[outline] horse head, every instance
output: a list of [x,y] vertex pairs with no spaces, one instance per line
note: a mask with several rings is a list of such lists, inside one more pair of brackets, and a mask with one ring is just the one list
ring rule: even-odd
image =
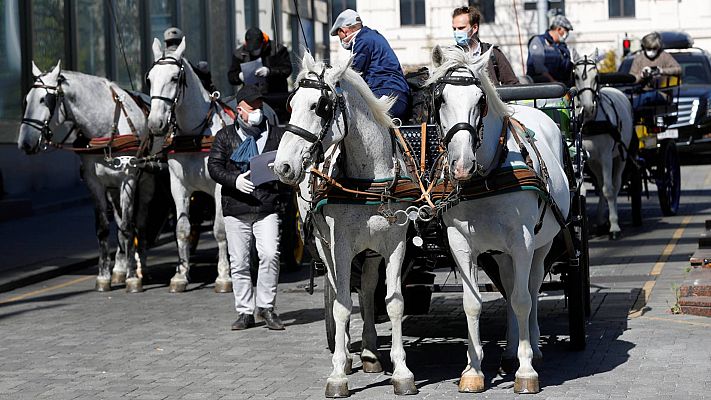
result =
[[441,143],[447,150],[451,178],[457,181],[468,181],[475,173],[481,170],[481,166],[477,159],[477,150],[483,145],[483,121],[491,104],[502,112],[507,112],[505,104],[501,102],[488,76],[487,67],[492,49],[476,58],[470,56],[458,47],[443,47],[437,46],[432,51],[433,66],[430,77],[426,83],[432,85],[435,110],[435,117],[441,132]]
[[151,98],[151,107],[148,119],[148,127],[152,134],[161,134],[166,132],[174,115],[176,105],[182,100],[181,96],[185,89],[186,81],[185,63],[183,56],[186,46],[185,37],[175,51],[162,51],[160,41],[155,37],[152,48],[154,57],[153,65],[146,75],[146,80]]
[[37,153],[41,148],[43,143],[47,143],[51,141],[52,132],[49,125],[53,123],[61,124],[58,108],[61,104],[61,83],[62,79],[61,70],[61,59],[50,72],[44,73],[32,62],[32,73],[34,80],[32,87],[25,98],[24,114],[20,128],[18,140],[18,148],[29,154]]
[[292,185],[296,185],[303,180],[308,168],[319,163],[328,149],[344,140],[347,134],[357,134],[359,121],[369,119],[362,124],[374,123],[385,129],[392,126],[392,121],[387,113],[394,100],[387,98],[377,99],[360,76],[350,68],[350,61],[331,67],[322,62],[316,62],[310,54],[306,53],[302,61],[302,69],[297,78],[298,86],[287,102],[291,108],[291,118],[286,126],[286,131],[279,145],[274,163],[274,171],[282,182]]
[[599,82],[598,71],[596,61],[599,58],[597,48],[593,54],[577,58],[574,63],[574,69],[573,73],[578,93],[579,104],[582,108],[582,114],[585,121],[590,120],[594,118],[597,111],[597,101],[599,90]]

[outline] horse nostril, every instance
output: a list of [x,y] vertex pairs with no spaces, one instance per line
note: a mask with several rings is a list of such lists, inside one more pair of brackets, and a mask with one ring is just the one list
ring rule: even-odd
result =
[[285,163],[281,165],[279,169],[280,169],[280,173],[284,176],[288,175],[291,170],[291,168],[289,164],[287,163]]

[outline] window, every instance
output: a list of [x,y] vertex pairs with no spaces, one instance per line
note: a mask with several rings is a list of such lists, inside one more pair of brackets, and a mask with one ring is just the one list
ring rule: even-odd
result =
[[358,11],[356,6],[357,0],[333,0],[332,5],[331,11],[332,15],[331,19],[331,23],[335,22],[336,17],[343,11],[346,9],[352,9]]
[[[59,59],[66,59],[65,54],[65,35],[64,0],[40,0],[32,2],[33,23],[32,24],[32,54],[35,62],[39,68],[43,71],[50,69],[56,65]],[[66,60],[64,64],[66,68]]]
[[[141,70],[142,66],[141,39],[141,24],[135,22],[140,20],[140,15],[141,1],[137,0],[114,0],[108,3],[112,5],[120,36],[116,38],[116,47],[114,51],[114,66],[116,73],[115,80],[123,87],[128,88],[135,87],[136,90],[142,90],[144,82]],[[146,49],[146,56],[152,62],[153,56],[150,47]],[[158,38],[163,39],[163,32],[161,31]],[[125,53],[125,60],[123,54],[121,50]],[[114,33],[116,28],[112,27]]]
[[480,12],[482,16],[481,23],[495,23],[495,0],[469,0],[467,5],[476,7]]
[[19,0],[6,0],[0,4],[0,28],[0,74],[0,87],[2,87],[2,95],[0,95],[0,143],[16,141],[17,127],[4,124],[12,120],[19,121],[22,112],[21,107],[23,96],[27,93],[22,93],[21,83],[22,77],[20,34],[19,21],[20,23]]
[[76,70],[89,74],[100,76],[107,76],[106,63],[106,47],[105,42],[106,36],[105,25],[104,3],[91,0],[78,0],[74,9],[76,22]]
[[257,0],[244,0],[244,7],[245,25],[247,29],[253,27],[259,27],[259,11],[258,4]]
[[609,0],[609,18],[626,18],[635,17],[635,0]]
[[195,64],[199,61],[206,60],[207,55],[206,48],[206,9],[204,0],[179,0],[180,10],[180,22],[178,26],[184,33],[186,40],[186,47],[185,56]]
[[400,22],[402,26],[413,25],[425,25],[425,0],[400,0]]

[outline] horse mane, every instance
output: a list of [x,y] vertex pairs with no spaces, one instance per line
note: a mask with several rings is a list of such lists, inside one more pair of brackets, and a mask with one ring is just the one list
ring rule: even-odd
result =
[[[372,113],[376,122],[380,125],[390,128],[394,127],[389,111],[396,100],[394,97],[377,98],[360,75],[354,70],[350,68],[352,58],[348,60],[347,65],[342,65],[341,68],[345,68],[344,72],[340,75],[340,80],[353,86],[358,94],[363,98],[366,104]],[[306,63],[297,76],[297,82],[305,78],[312,73],[321,74],[325,67],[327,69],[323,79],[335,94],[335,87],[339,68],[328,68],[324,62],[320,61],[315,61],[312,63]]]
[[513,111],[508,105],[501,100],[495,87],[488,74],[488,63],[480,70],[477,69],[476,60],[462,49],[456,46],[451,46],[447,47],[440,47],[442,61],[439,66],[430,67],[430,76],[424,84],[428,86],[436,83],[438,79],[443,78],[450,69],[465,68],[480,80],[482,89],[486,96],[489,108],[495,113],[503,117],[512,115]]

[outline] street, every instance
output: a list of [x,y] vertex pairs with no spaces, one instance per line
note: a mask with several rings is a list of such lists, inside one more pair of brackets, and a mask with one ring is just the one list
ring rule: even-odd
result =
[[[143,270],[145,293],[128,295],[121,286],[108,293],[94,292],[96,266],[0,294],[0,399],[219,399],[321,399],[331,366],[323,319],[323,278],[317,278],[318,287],[312,297],[303,290],[308,280],[308,269],[282,272],[276,307],[286,325],[286,331],[269,331],[263,323],[242,332],[229,330],[236,317],[231,294],[214,294],[214,250],[211,237],[204,234],[191,284],[184,294],[169,294],[167,285],[178,257],[173,242],[149,252],[148,267]],[[682,167],[683,187],[679,216],[663,217],[652,184],[649,199],[643,198],[644,225],[632,227],[629,199],[620,196],[620,220],[623,230],[622,239],[613,243],[605,236],[591,237],[592,314],[587,329],[587,348],[581,352],[568,351],[567,314],[563,292],[547,292],[540,295],[541,343],[545,361],[538,370],[542,391],[530,399],[693,399],[710,398],[708,372],[711,361],[711,319],[670,313],[676,301],[674,287],[682,282],[706,219],[711,217],[711,168],[702,165]],[[466,361],[466,325],[460,293],[434,294],[429,315],[407,317],[403,324],[407,361],[420,391],[417,399],[488,398],[512,399],[514,374],[502,376],[497,373],[505,332],[505,304],[499,293],[485,293],[481,323],[487,391],[480,394],[458,394],[457,381]],[[389,364],[390,323],[377,325],[385,374],[363,374],[357,355],[349,384],[353,399],[393,398]],[[62,218],[74,218],[89,206],[85,204],[30,219],[35,225],[23,224],[25,231],[41,230],[43,221],[61,224]],[[42,260],[40,249],[6,245],[2,247],[3,258]],[[362,322],[355,306],[351,327],[352,349],[359,349]],[[66,236],[42,239],[64,244],[63,251],[71,258],[72,239]],[[0,223],[2,237],[10,237],[18,221]],[[594,212],[597,199],[589,190],[588,211]],[[446,270],[438,273],[437,280],[455,280]],[[91,238],[92,230],[80,234]]]

